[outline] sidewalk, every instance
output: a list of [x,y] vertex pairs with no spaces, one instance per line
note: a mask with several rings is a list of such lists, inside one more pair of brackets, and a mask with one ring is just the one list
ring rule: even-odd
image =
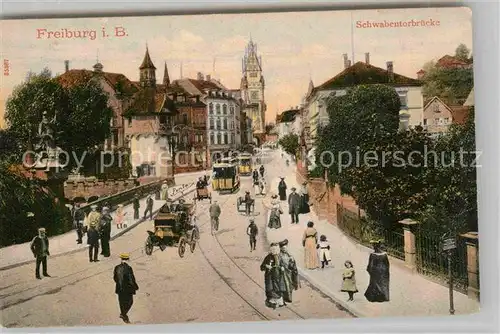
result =
[[[349,310],[356,316],[363,317],[424,316],[442,316],[449,315],[449,291],[447,287],[433,282],[420,275],[411,273],[399,260],[390,258],[390,301],[385,303],[370,303],[365,299],[364,294],[369,283],[369,276],[366,271],[369,255],[372,250],[368,248],[355,243],[346,237],[338,227],[325,221],[319,221],[314,212],[299,215],[299,225],[292,225],[287,202],[282,202],[282,228],[278,230],[266,230],[268,242],[276,242],[287,238],[289,242],[289,251],[296,259],[300,275]],[[324,269],[309,270],[304,268],[304,253],[302,245],[302,237],[308,221],[314,221],[318,235],[326,234],[331,246],[332,262]],[[358,292],[354,297],[354,302],[347,302],[347,293],[340,291],[342,281],[343,263],[347,260],[351,260],[356,271],[356,277]],[[454,291],[454,306],[456,315],[474,313],[479,311],[479,302],[469,298],[464,294]],[[280,171],[286,178],[288,196],[292,187],[299,189],[295,175],[295,166],[286,167],[283,159],[274,159],[272,164],[273,173]],[[272,175],[271,191],[277,192],[277,187],[279,180],[278,175]]]
[[[30,249],[30,242],[5,247],[0,249],[0,271],[23,265],[34,261],[33,255]],[[88,247],[86,244],[86,236],[83,237],[83,244],[76,244],[77,235],[74,229],[67,233],[49,238],[50,250],[51,257],[58,256],[79,251]],[[111,240],[115,239],[144,221],[142,218],[146,207],[146,201],[147,197],[140,200],[140,207],[139,211],[140,217],[137,221],[133,219],[133,204],[125,205],[122,211],[126,213],[123,223],[127,224],[127,228],[118,229],[115,222],[113,220],[111,231]],[[181,176],[175,181],[178,185],[180,184],[193,182],[193,175]],[[153,207],[153,214],[166,202],[162,200],[156,200],[153,195],[154,204]],[[195,188],[194,183],[192,186],[184,190],[183,194],[191,193]],[[180,194],[172,196],[174,187],[169,189],[169,194],[175,200]],[[111,216],[114,218],[117,212],[111,212]]]

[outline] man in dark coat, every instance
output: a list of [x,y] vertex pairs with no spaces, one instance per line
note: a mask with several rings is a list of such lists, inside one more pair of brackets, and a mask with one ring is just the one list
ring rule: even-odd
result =
[[266,299],[266,306],[273,308],[284,306],[283,296],[281,291],[283,290],[282,270],[280,266],[280,256],[279,258],[280,251],[278,243],[272,243],[271,245],[269,254],[265,257],[259,269],[264,272],[265,287]]
[[278,187],[278,193],[281,201],[285,201],[287,199],[286,194],[287,185],[286,184],[283,177],[280,177],[281,180],[280,181]]
[[80,203],[76,203],[74,208],[73,217],[73,221],[76,229],[77,235],[77,244],[82,244],[83,232],[83,225],[85,218],[85,214],[81,208],[80,207]]
[[108,207],[103,207],[102,212],[99,229],[100,229],[101,247],[102,249],[101,254],[105,257],[109,257],[110,255],[110,246],[109,244],[111,236],[111,228],[112,218],[110,214],[109,209]]
[[364,295],[369,302],[385,302],[389,301],[389,286],[390,276],[389,271],[390,267],[387,253],[383,252],[381,246],[381,241],[373,241],[374,252],[370,254],[367,270],[370,276],[370,280],[369,285]]
[[280,249],[280,266],[285,269],[282,272],[283,285],[281,286],[282,290],[281,290],[283,297],[285,303],[292,303],[292,292],[298,289],[299,287],[298,268],[297,270],[296,262],[292,255],[288,251],[288,240],[286,239],[279,243]]
[[258,229],[253,218],[252,220],[251,218],[249,226],[247,228],[247,235],[249,236],[250,246],[250,251],[252,252],[256,247],[256,238],[258,234]]
[[253,173],[252,174],[253,181],[254,183],[258,182],[259,178],[259,171],[258,173],[257,169],[254,169]]
[[150,220],[154,219],[153,218],[152,216],[153,214],[153,207],[154,201],[150,195],[147,199],[146,202],[146,208],[144,212],[144,219],[146,218],[148,211],[149,213]]
[[50,277],[50,276],[47,272],[47,256],[50,256],[49,249],[49,241],[47,237],[45,228],[38,228],[38,235],[34,237],[30,245],[31,250],[33,254],[36,259],[36,270],[35,274],[37,279],[41,279],[40,272],[40,264],[42,264],[43,272],[43,276]]
[[261,177],[265,177],[264,176],[265,169],[263,165],[261,165],[259,169],[259,170]]
[[299,216],[301,200],[300,196],[296,193],[296,188],[292,187],[291,190],[292,191],[288,198],[289,210],[292,220],[292,224],[298,224],[299,222]]
[[99,233],[97,230],[97,224],[94,222],[92,222],[89,227],[87,233],[87,243],[89,246],[89,262],[99,262],[98,258],[99,246]]
[[246,212],[246,215],[250,215],[251,209],[253,203],[253,199],[252,199],[249,191],[246,191],[244,200]]
[[139,214],[140,204],[138,196],[136,195],[134,198],[133,202],[134,216],[134,220],[140,219],[139,218]]
[[196,188],[199,189],[203,189],[205,188],[206,184],[202,177],[200,177],[196,184]]
[[134,274],[132,268],[126,263],[130,260],[129,254],[123,252],[120,256],[122,262],[114,268],[114,280],[116,284],[115,288],[115,292],[118,296],[119,305],[120,309],[120,318],[126,323],[130,323],[129,317],[127,315],[131,308],[133,304],[133,296],[139,288],[136,282]]

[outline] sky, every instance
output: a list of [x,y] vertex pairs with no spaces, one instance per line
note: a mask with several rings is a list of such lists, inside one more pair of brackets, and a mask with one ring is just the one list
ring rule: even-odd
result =
[[[396,73],[416,78],[416,72],[428,61],[438,59],[446,54],[452,55],[461,42],[472,50],[472,12],[467,8],[431,8],[418,9],[306,12],[135,17],[10,20],[1,21],[0,37],[2,41],[1,55],[3,71],[0,83],[0,127],[4,125],[5,102],[16,86],[22,83],[29,71],[39,72],[46,66],[55,74],[64,73],[64,61],[69,60],[71,69],[91,69],[98,59],[107,72],[122,73],[134,82],[139,80],[139,68],[147,45],[153,62],[157,68],[156,77],[159,84],[163,78],[164,61],[167,63],[171,80],[180,78],[182,66],[182,77],[196,78],[197,72],[209,74],[230,89],[239,89],[241,77],[241,60],[250,38],[256,43],[263,62],[263,73],[266,83],[265,97],[267,105],[266,122],[274,121],[276,114],[300,103],[307,91],[311,79],[316,87],[343,70],[342,54],[347,53],[355,62],[364,61],[366,52],[370,52],[370,64],[384,68],[387,61],[393,61]],[[360,27],[370,22],[393,22],[426,20],[433,25],[423,27]],[[85,38],[55,38],[46,32],[63,31],[95,31],[96,36],[89,35]],[[126,36],[115,36],[116,26],[121,31],[125,30]],[[103,28],[108,36],[103,38]],[[43,35],[39,29],[46,29]]]

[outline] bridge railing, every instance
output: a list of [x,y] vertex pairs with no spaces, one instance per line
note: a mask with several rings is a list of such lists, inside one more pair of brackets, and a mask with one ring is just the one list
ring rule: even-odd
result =
[[161,179],[123,191],[122,192],[107,196],[87,204],[80,208],[87,214],[91,211],[91,206],[96,205],[100,208],[106,206],[112,211],[116,210],[119,204],[125,205],[131,204],[136,195],[137,197],[142,198],[148,195],[152,195],[160,191],[162,184],[169,181],[169,179]]

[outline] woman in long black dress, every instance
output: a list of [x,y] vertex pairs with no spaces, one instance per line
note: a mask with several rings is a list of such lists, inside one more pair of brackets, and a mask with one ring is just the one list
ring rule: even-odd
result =
[[383,252],[381,246],[381,242],[379,241],[374,242],[374,252],[370,254],[367,270],[370,276],[370,283],[364,295],[369,302],[385,302],[389,301],[389,289],[390,275],[389,271],[390,267],[387,253]]
[[303,183],[300,190],[301,201],[300,210],[300,214],[306,214],[310,212],[309,200],[309,196],[307,186],[307,182],[303,182]]
[[278,189],[279,196],[281,201],[286,201],[287,199],[286,192],[287,186],[285,182],[283,177],[280,177],[281,181],[279,182]]

